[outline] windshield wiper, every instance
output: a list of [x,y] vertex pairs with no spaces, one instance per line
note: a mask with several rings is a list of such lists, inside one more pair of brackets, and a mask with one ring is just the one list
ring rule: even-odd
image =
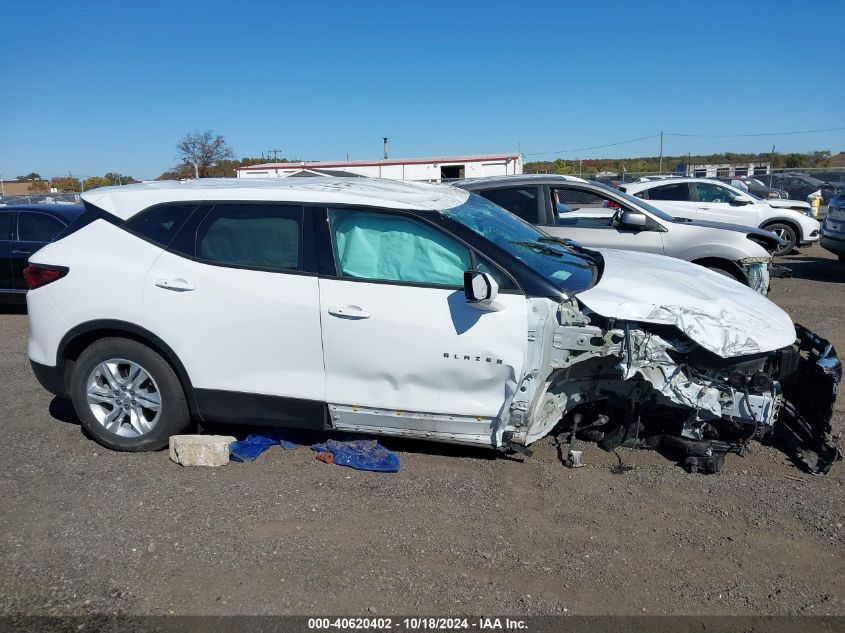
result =
[[537,239],[538,242],[544,242],[557,243],[576,250],[583,250],[583,247],[580,242],[567,238],[561,238],[553,236],[544,236]]
[[511,241],[511,243],[518,245],[529,247],[544,253],[556,256],[563,256],[566,254],[559,250],[546,245],[539,241]]

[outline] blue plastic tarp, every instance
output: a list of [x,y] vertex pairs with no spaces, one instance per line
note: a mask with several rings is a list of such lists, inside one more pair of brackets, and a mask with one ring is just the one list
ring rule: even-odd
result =
[[344,442],[330,439],[325,442],[316,444],[311,447],[315,452],[330,452],[333,457],[333,463],[359,470],[382,472],[398,472],[400,468],[398,456],[381,445],[375,440],[356,440]]
[[244,441],[235,442],[230,445],[230,457],[233,461],[242,462],[253,461],[271,447],[277,445],[281,446],[285,449],[289,450],[297,448],[298,444],[276,437],[265,435],[254,435],[250,434]]

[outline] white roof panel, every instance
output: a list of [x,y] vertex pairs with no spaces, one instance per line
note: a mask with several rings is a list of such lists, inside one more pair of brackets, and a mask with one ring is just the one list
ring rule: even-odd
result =
[[442,210],[458,206],[467,200],[469,192],[445,185],[383,179],[328,177],[290,177],[282,179],[260,180],[228,178],[181,181],[153,181],[128,185],[99,188],[83,193],[82,199],[124,219],[155,204],[184,201],[265,201],[357,205],[397,209],[420,210]]

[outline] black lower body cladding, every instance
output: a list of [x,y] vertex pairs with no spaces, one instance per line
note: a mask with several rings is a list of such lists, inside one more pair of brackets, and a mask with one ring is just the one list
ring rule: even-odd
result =
[[832,345],[800,325],[796,325],[797,342],[795,346],[799,355],[796,369],[781,379],[783,405],[773,430],[775,438],[792,460],[809,472],[815,474],[826,474],[835,462],[841,460],[842,456],[837,443],[831,435],[831,421],[838,385],[842,377],[842,366]]

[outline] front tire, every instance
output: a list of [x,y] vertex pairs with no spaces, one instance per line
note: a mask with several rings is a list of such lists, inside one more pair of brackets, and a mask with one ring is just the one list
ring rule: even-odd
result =
[[795,230],[789,225],[781,223],[776,223],[763,227],[767,230],[775,233],[779,237],[787,242],[786,245],[774,251],[772,255],[779,256],[788,255],[794,251],[797,245],[797,236]]
[[157,450],[167,446],[170,436],[178,433],[189,424],[190,417],[184,391],[173,369],[159,354],[143,344],[125,338],[104,338],[93,343],[81,353],[74,365],[71,380],[70,393],[76,413],[85,429],[99,443],[112,450],[137,452]]

